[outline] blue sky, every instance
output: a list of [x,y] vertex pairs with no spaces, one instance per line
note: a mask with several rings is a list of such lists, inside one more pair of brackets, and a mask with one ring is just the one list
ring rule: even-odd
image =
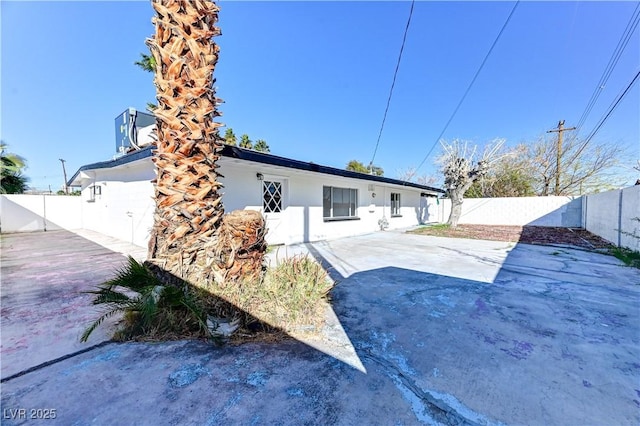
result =
[[[215,76],[223,114],[220,120],[236,132],[267,140],[273,154],[343,168],[351,158],[367,163],[373,155],[411,2],[406,1],[384,2],[247,2],[221,1],[220,24],[223,35],[216,39],[222,50]],[[1,139],[28,161],[32,187],[60,189],[63,179],[59,158],[65,158],[69,177],[84,164],[110,159],[115,153],[114,119],[129,106],[142,110],[156,96],[151,76],[132,64],[146,48],[144,40],[153,33],[151,4],[147,1],[99,2],[1,2]],[[508,145],[533,141],[564,118],[568,127],[577,124],[637,4],[633,2],[544,2],[521,2],[493,52],[443,139],[459,138],[483,144],[495,138],[506,138]],[[419,164],[439,135],[513,7],[513,2],[445,2],[417,1],[391,103],[375,163],[383,167],[386,176],[395,177],[399,170]],[[623,143],[630,147],[629,165],[640,158],[640,84],[636,84],[597,134],[594,141]],[[636,30],[580,134],[587,135],[640,68],[640,30]],[[424,174],[435,173],[433,162],[438,147],[420,170]]]

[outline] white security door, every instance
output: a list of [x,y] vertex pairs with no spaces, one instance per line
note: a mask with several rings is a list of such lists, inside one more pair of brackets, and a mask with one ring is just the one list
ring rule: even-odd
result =
[[286,241],[286,226],[283,218],[286,205],[286,199],[285,195],[286,188],[284,179],[270,179],[265,177],[262,183],[263,213],[266,219],[268,231],[266,238],[268,244],[284,244]]

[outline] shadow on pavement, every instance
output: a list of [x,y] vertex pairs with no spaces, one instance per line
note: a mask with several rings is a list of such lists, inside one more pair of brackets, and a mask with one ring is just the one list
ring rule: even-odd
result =
[[[159,344],[128,343],[108,345],[3,383],[2,407],[57,407],[60,423],[137,423],[142,417],[148,424],[414,424],[418,423],[469,424],[623,424],[639,422],[640,343],[638,334],[640,286],[630,285],[639,273],[620,266],[616,259],[582,251],[519,244],[506,249],[502,243],[449,243],[444,239],[422,239],[418,236],[403,237],[402,244],[413,243],[410,252],[402,254],[375,236],[352,241],[366,247],[366,260],[346,242],[308,245],[309,252],[321,262],[337,284],[332,294],[334,312],[363,366],[363,371],[332,356],[335,345],[319,351],[302,342],[291,340],[274,345],[255,343],[217,348],[202,342],[174,342]],[[90,402],[79,396],[93,394]]]

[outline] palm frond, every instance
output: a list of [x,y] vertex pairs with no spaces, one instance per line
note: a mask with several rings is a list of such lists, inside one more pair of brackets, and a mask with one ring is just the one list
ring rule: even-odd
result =
[[187,309],[188,312],[192,314],[197,321],[202,330],[203,330],[209,334],[210,331],[207,325],[207,315],[203,310],[198,307],[192,298],[187,296],[188,297],[183,297],[180,301],[181,306]]
[[80,339],[81,342],[86,342],[91,334],[103,321],[117,313],[126,311],[126,307],[123,305],[121,306],[117,306],[103,314],[88,327],[83,333]]
[[129,256],[128,261],[126,265],[116,270],[116,277],[102,284],[106,287],[120,287],[138,292],[144,288],[149,286],[154,287],[162,284],[158,279],[148,268],[136,261],[133,257]]
[[139,302],[141,320],[143,328],[147,328],[151,326],[158,313],[158,304],[153,296],[151,292],[145,296],[140,298],[140,304]]
[[94,295],[93,305],[104,305],[106,312],[102,315],[86,329],[80,340],[85,342],[93,331],[107,318],[119,312],[125,312],[125,320],[124,328],[118,332],[129,338],[140,335],[154,335],[165,333],[169,334],[188,332],[199,329],[201,333],[208,333],[205,311],[201,308],[193,294],[185,286],[165,284],[146,266],[129,257],[128,262],[116,271],[116,276],[93,290],[84,292]]
[[103,304],[115,304],[127,302],[131,301],[131,298],[125,294],[121,292],[116,291],[111,288],[105,287],[99,287],[98,290],[87,291],[83,293],[97,295],[92,302],[94,305]]

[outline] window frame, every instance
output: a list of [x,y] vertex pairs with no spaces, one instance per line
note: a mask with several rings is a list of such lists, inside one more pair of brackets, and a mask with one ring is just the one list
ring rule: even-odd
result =
[[[401,210],[401,193],[397,192],[391,192],[390,195],[390,203],[391,217],[402,217]],[[393,199],[396,198],[396,200]]]
[[[326,222],[337,221],[360,220],[358,216],[358,189],[356,188],[340,187],[328,185],[323,185],[323,190],[322,194],[323,202],[323,221]],[[348,191],[349,195],[348,208],[348,216],[335,216],[334,210],[335,208],[335,190]],[[328,217],[327,214],[327,207],[325,204],[326,199],[324,195],[328,188],[329,194]],[[340,195],[344,198],[344,192]]]
[[[282,181],[265,179],[262,182],[262,209],[265,214],[278,214],[282,213],[283,209],[284,185]],[[272,200],[277,203],[276,207],[278,211],[270,209],[269,204]],[[276,191],[272,195],[268,188],[269,185],[274,185]],[[269,201],[264,197],[268,194],[271,194],[271,198]],[[275,193],[280,197],[278,198],[274,197]]]
[[102,187],[101,185],[93,184],[88,187],[89,191],[89,198],[86,202],[95,202],[96,200],[96,196],[101,196],[102,194],[102,190],[101,192]]

